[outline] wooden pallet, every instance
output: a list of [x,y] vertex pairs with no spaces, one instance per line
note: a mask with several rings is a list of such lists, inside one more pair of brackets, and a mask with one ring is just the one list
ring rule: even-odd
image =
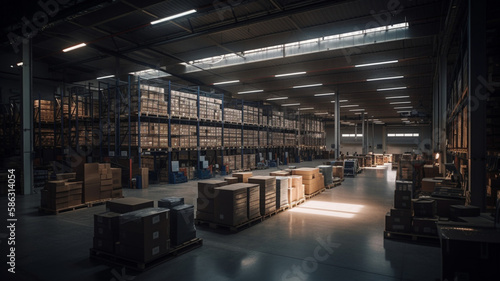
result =
[[302,199],[295,201],[289,204],[291,208],[298,207],[296,206],[300,205],[305,202],[305,198],[302,198]]
[[106,198],[108,199],[104,199],[93,201],[88,202],[76,205],[58,209],[55,210],[43,207],[39,207],[39,211],[43,213],[52,214],[56,215],[62,213],[73,211],[81,209],[88,208],[105,204],[106,202],[118,198]]
[[336,181],[331,184],[330,184],[324,187],[327,189],[331,189],[337,186],[341,185],[341,181],[339,180],[340,181]]
[[426,235],[411,233],[407,233],[388,231],[384,231],[384,238],[389,239],[410,241],[428,243],[439,243],[439,237],[437,236]]
[[212,229],[216,230],[217,229],[225,230],[233,233],[238,232],[245,229],[250,227],[262,221],[262,216],[258,216],[238,225],[234,226],[227,225],[203,220],[195,219],[195,224],[199,226],[207,226]]
[[265,219],[267,219],[288,209],[289,209],[292,207],[288,204],[280,208],[275,210],[275,211],[268,213],[263,216],[262,217],[263,221]]
[[100,261],[104,263],[112,265],[116,265],[138,271],[142,272],[150,269],[181,255],[191,251],[202,246],[203,244],[203,239],[199,238],[195,238],[171,249],[166,253],[153,260],[147,262],[139,261],[127,258],[114,254],[91,248],[90,251],[90,258]]
[[321,193],[325,191],[325,188],[323,188],[319,190],[314,192],[314,193],[307,195],[305,195],[305,198],[308,199],[312,198],[312,197],[316,196]]

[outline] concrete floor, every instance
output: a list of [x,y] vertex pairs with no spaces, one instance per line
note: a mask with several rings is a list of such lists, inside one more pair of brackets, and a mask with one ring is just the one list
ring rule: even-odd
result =
[[[225,234],[199,227],[196,235],[204,239],[204,246],[143,273],[124,271],[119,267],[114,268],[89,260],[89,249],[92,245],[93,227],[93,214],[105,211],[105,206],[98,206],[57,215],[43,215],[38,213],[39,195],[17,197],[16,260],[16,276],[7,273],[3,262],[0,280],[137,280],[270,280],[275,281],[284,280],[437,280],[440,275],[440,248],[384,239],[383,234],[386,213],[392,206],[396,172],[387,167],[365,170],[355,178],[348,178],[338,187],[324,192],[298,207],[279,214],[250,228],[235,234]],[[174,185],[154,185],[145,190],[124,190],[124,195],[154,199],[170,196],[184,196],[187,204],[195,202],[197,182],[193,181],[184,184]],[[7,251],[6,230],[2,227],[0,248],[4,261]],[[322,161],[312,161],[296,165],[314,167]],[[267,175],[272,169],[253,172],[258,175]],[[0,198],[0,206],[8,207],[6,198]],[[1,221],[5,221],[6,210],[1,212]]]

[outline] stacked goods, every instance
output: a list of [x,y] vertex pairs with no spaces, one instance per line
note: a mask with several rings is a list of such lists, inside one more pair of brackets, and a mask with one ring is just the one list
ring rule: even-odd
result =
[[114,253],[116,244],[119,240],[119,220],[120,214],[112,212],[105,212],[103,213],[94,215],[94,230],[93,245],[94,249],[96,249],[110,253]]
[[83,173],[80,175],[78,173],[77,176],[83,176],[82,177],[84,183],[83,190],[83,201],[88,202],[95,201],[100,199],[100,189],[101,179],[99,173],[99,163],[85,163],[83,169]]
[[291,175],[293,176],[290,176],[291,182],[291,188],[289,185],[289,188],[294,189],[289,192],[292,192],[292,197],[294,200],[290,202],[295,202],[295,201],[304,199],[305,193],[305,185],[304,185],[302,180],[302,176],[295,175]]
[[[255,154],[244,154],[243,163],[243,169],[255,169],[256,167],[256,165]],[[254,144],[248,143],[246,142],[250,139],[245,139],[246,145],[247,146],[255,146]]]
[[154,201],[146,199],[130,197],[125,198],[115,199],[106,202],[106,207],[107,211],[118,213],[122,214],[139,210],[149,208],[154,208]]
[[454,221],[461,221],[460,217],[475,217],[480,216],[480,208],[475,206],[470,205],[464,206],[466,205],[451,205],[450,208],[450,219]]
[[232,176],[238,178],[238,182],[241,183],[247,183],[249,182],[248,179],[253,176],[252,172],[239,172],[237,173],[233,173]]
[[288,182],[292,179],[288,177],[276,177],[276,208],[279,209],[287,205],[288,203],[288,188],[289,184]]
[[238,183],[238,178],[236,177],[225,177],[224,180],[225,182],[226,180],[227,184],[233,184]]
[[57,180],[55,181],[48,181],[44,190],[42,190],[41,205],[44,208],[55,210],[66,208],[69,206],[69,194],[70,186],[66,184],[66,180]]
[[158,201],[158,207],[161,208],[171,209],[174,207],[185,204],[184,203],[184,198],[182,197],[166,197],[159,200]]
[[421,191],[428,192],[434,192],[437,183],[442,183],[442,180],[436,180],[432,178],[423,178],[421,184]]
[[217,195],[214,203],[215,214],[214,221],[221,224],[231,226],[236,226],[246,222],[248,219],[248,188],[246,185],[238,184],[229,185],[215,188]]
[[276,181],[275,177],[267,176],[256,176],[248,178],[248,183],[260,184],[260,214],[263,216],[276,210]]
[[100,194],[99,198],[102,199],[112,198],[113,188],[113,177],[110,165],[109,163],[105,163],[103,164],[99,164],[99,170],[98,168],[100,179]]
[[391,209],[390,213],[386,213],[386,231],[404,232],[406,233],[411,232],[412,224],[412,213],[411,209],[412,189],[412,185],[407,182],[396,181],[396,187],[394,199],[394,208]]
[[334,177],[342,179],[344,178],[344,170],[343,166],[332,166],[332,170],[333,176]]
[[75,180],[76,178],[76,173],[58,173],[60,174],[56,174],[56,179],[59,180]]
[[290,175],[290,172],[288,171],[276,171],[274,172],[270,172],[269,176],[270,174],[270,176],[285,177]]
[[247,188],[247,192],[248,202],[247,206],[248,218],[250,220],[255,218],[260,217],[260,185],[247,183],[248,184],[240,183],[241,186],[246,186]]
[[138,180],[136,184],[137,184],[137,188],[141,189],[145,189],[149,187],[149,170],[150,169],[146,168],[133,167],[132,174],[133,177],[136,178],[138,177],[136,176],[140,176],[140,181]]
[[324,177],[324,186],[327,186],[332,184],[333,182],[333,169],[331,165],[321,165],[317,167],[321,173]]
[[54,120],[54,110],[53,101],[49,100],[34,100],[34,109],[36,120],[35,118],[36,121],[49,122],[53,122]]
[[[194,224],[194,206],[186,204],[181,204],[174,206],[170,209],[171,217],[170,237],[173,246],[180,245],[195,238],[196,238],[196,230]],[[180,202],[179,200],[175,201],[173,202]],[[160,206],[160,200],[159,203],[159,208]],[[183,197],[182,200],[183,203]]]
[[121,215],[119,219],[119,243],[115,253],[126,258],[142,262],[147,262],[159,257],[167,253],[170,247],[170,238],[169,227],[170,223],[169,210],[162,208],[148,208],[126,213]]
[[215,188],[227,185],[229,183],[225,181],[215,180],[205,180],[198,182],[198,190],[197,207],[196,218],[202,220],[210,221],[214,221],[215,207],[215,199],[216,195]]
[[424,165],[423,170],[424,168],[424,177],[426,178],[430,178],[439,177],[440,175],[439,171],[439,167],[438,166],[430,165]]
[[437,224],[438,219],[436,216],[436,201],[431,199],[419,198],[421,199],[413,199],[412,201],[413,223],[413,233],[427,235],[437,236]]
[[321,175],[318,168],[298,168],[300,169],[296,169],[292,170],[292,175],[298,175],[302,176],[302,181],[304,185],[304,191],[305,195],[309,195],[314,193],[324,188],[324,178],[322,174]]
[[487,205],[490,206],[496,206],[497,198],[498,200],[498,195],[500,192],[500,179],[496,177],[491,176],[490,175],[488,179],[487,192]]
[[74,181],[76,182],[66,182],[66,186],[69,187],[69,192],[68,205],[71,206],[75,206],[81,204],[82,204],[83,183],[84,182],[78,181]]
[[112,178],[112,198],[119,198],[123,197],[122,188],[122,169],[120,168],[111,168]]

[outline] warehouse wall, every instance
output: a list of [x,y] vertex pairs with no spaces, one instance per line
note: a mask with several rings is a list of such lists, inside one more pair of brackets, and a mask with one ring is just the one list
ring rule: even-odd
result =
[[[431,144],[431,130],[430,126],[425,127],[423,126],[416,127],[412,126],[385,126],[385,134],[392,133],[419,133],[419,137],[415,138],[408,138],[394,139],[386,138],[386,147],[385,152],[391,154],[398,154],[419,149],[425,152],[426,150],[425,144]],[[380,153],[384,153],[383,144],[384,126],[380,125],[375,125],[374,134],[374,141],[371,140],[372,134],[372,129],[370,123],[368,150],[368,152]],[[362,150],[362,142],[361,138],[341,138],[341,142],[340,151],[345,154],[348,152],[351,156],[356,151],[359,155]],[[326,146],[328,150],[331,150],[331,146],[334,142],[334,127],[327,125],[325,129],[326,133]],[[341,127],[341,134],[354,134],[355,130],[354,126],[348,126],[344,127]],[[361,127],[358,126],[357,134],[361,134]],[[378,149],[376,145],[381,144],[382,148]],[[374,147],[371,147],[372,143]]]

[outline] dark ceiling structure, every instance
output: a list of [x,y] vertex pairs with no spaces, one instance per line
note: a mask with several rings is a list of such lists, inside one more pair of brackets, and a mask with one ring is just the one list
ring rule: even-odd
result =
[[[34,62],[48,65],[49,71],[64,77],[65,82],[89,81],[101,76],[112,75],[123,78],[131,72],[152,69],[169,76],[160,78],[178,83],[202,86],[203,90],[220,92],[243,100],[268,102],[277,106],[292,104],[288,108],[298,110],[303,114],[315,114],[327,120],[332,118],[334,93],[341,99],[341,115],[344,120],[358,120],[364,111],[368,117],[389,124],[402,124],[401,119],[410,113],[420,117],[417,122],[426,122],[432,111],[432,90],[438,41],[450,2],[437,0],[346,0],[342,1],[296,0],[193,0],[189,1],[171,0],[115,0],[111,1],[73,0],[23,1],[12,2],[13,7],[2,11],[3,52],[12,52],[22,37],[31,36]],[[157,24],[150,22],[193,9],[197,12]],[[82,43],[87,46],[67,52],[61,50]],[[25,27],[30,25],[34,28],[32,33]],[[214,84],[229,81],[233,83]]]

